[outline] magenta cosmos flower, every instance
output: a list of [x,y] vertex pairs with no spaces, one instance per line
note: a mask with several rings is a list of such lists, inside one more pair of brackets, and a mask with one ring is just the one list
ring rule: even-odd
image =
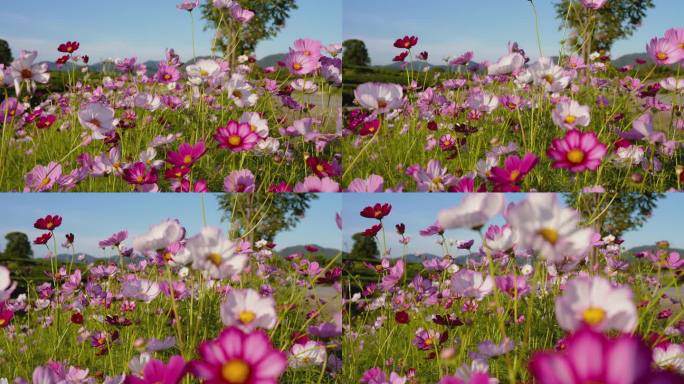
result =
[[201,141],[194,145],[186,143],[181,144],[177,152],[171,151],[167,154],[167,161],[175,166],[189,167],[202,157],[206,151],[206,147],[203,141]]
[[219,148],[224,148],[229,149],[235,152],[249,151],[254,147],[259,139],[259,137],[256,133],[252,131],[250,124],[246,123],[240,123],[231,119],[225,127],[219,127],[214,135],[214,139],[219,143]]
[[684,59],[684,51],[679,47],[675,41],[667,38],[653,38],[647,46],[646,48],[649,55],[657,65],[669,65],[674,64]]
[[183,358],[183,357],[177,355],[171,357],[167,365],[161,361],[156,359],[151,359],[145,366],[143,370],[143,378],[131,375],[127,375],[125,379],[125,384],[176,384],[180,382],[187,372],[187,365]]
[[277,384],[279,376],[287,369],[287,359],[284,353],[274,348],[267,334],[261,331],[254,331],[250,333],[246,333],[236,327],[230,327],[223,330],[221,334],[214,340],[202,342],[198,348],[198,352],[201,358],[190,363],[190,369],[193,374],[203,381],[214,384]]
[[566,339],[567,348],[561,352],[538,352],[533,355],[529,367],[531,372],[539,384],[577,384],[596,383],[619,384],[653,383],[672,384],[682,383],[682,377],[670,373],[653,371],[651,367],[652,357],[651,352],[647,345],[635,335],[623,335],[615,339],[611,339],[601,333],[593,331],[589,328],[583,328]]
[[547,151],[547,155],[554,161],[553,168],[565,168],[573,172],[581,172],[587,170],[596,170],[600,164],[607,151],[607,147],[603,144],[599,142],[595,132],[583,132],[574,129],[567,132],[566,136],[562,139],[554,139],[551,145]]
[[604,6],[607,2],[607,0],[581,0],[582,5],[587,8],[595,10],[599,9]]
[[496,185],[494,189],[501,192],[510,192],[517,191],[520,189],[517,184],[521,182],[524,176],[528,174],[536,165],[539,159],[537,156],[531,153],[527,153],[522,159],[516,155],[509,156],[504,162],[504,167],[494,167],[491,169],[489,179],[493,181]]

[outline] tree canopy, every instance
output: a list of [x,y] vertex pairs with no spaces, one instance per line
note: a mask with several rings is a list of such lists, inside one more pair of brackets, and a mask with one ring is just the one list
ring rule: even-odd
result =
[[371,62],[368,51],[363,41],[356,39],[351,39],[343,42],[343,47],[344,51],[343,56],[343,65],[365,66],[369,66]]
[[5,249],[2,254],[2,258],[7,259],[29,259],[33,256],[33,252],[27,235],[23,233],[19,232],[12,232],[5,235],[7,242]]
[[13,59],[10,47],[7,41],[2,39],[0,39],[0,64],[5,64],[3,65],[8,66],[13,60]]

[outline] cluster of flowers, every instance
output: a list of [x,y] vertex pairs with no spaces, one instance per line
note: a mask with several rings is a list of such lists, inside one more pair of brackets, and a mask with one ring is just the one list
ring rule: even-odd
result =
[[[122,152],[122,144],[127,137],[135,134],[133,128],[157,122],[166,130],[172,127],[166,112],[188,113],[195,108],[201,108],[206,115],[201,119],[211,122],[222,120],[213,136],[216,145],[212,155],[222,158],[228,153],[248,154],[261,158],[270,158],[277,163],[307,164],[298,178],[263,186],[274,191],[337,191],[340,187],[330,178],[341,175],[339,161],[327,147],[339,137],[330,124],[338,113],[337,108],[298,101],[295,93],[302,93],[300,100],[313,100],[313,95],[341,85],[341,46],[337,44],[325,45],[314,39],[298,39],[277,67],[258,68],[255,57],[242,55],[234,69],[223,59],[200,59],[185,65],[173,49],[169,49],[153,74],[134,57],[114,60],[117,77],[104,76],[100,84],[77,81],[62,94],[51,94],[40,104],[34,105],[18,100],[24,85],[33,94],[38,84],[47,84],[50,79],[47,63],[36,63],[37,51],[24,51],[8,68],[0,67],[0,87],[16,86],[16,97],[7,97],[0,105],[0,122],[12,135],[12,141],[27,155],[39,154],[43,149],[35,147],[36,137],[56,124],[61,134],[76,136],[68,142],[78,142],[63,160],[37,165],[25,174],[24,191],[72,190],[85,180],[113,175],[123,180],[137,191],[159,191],[162,174],[168,183],[168,190],[179,192],[219,190],[220,181],[205,180],[206,175],[193,174],[193,165],[214,148],[205,141],[212,135],[196,126],[186,132],[156,134],[141,149],[127,148],[128,160]],[[225,191],[251,191],[257,184],[252,170],[243,168],[224,176]],[[247,24],[254,14],[232,1],[215,1],[214,6],[231,10],[233,17]],[[57,61],[63,65],[67,60],[88,62],[88,58],[73,55],[81,46],[76,40],[59,45],[58,51],[68,54]],[[178,7],[191,11],[198,5],[198,1],[185,1]],[[238,112],[229,118],[217,113],[227,108]],[[168,147],[181,139],[192,140],[180,144],[176,152]],[[86,149],[104,147],[106,151],[94,152]],[[71,126],[74,113],[80,126]],[[288,72],[290,76],[278,76],[280,70]],[[305,157],[305,162],[296,161],[298,157]],[[259,102],[271,97],[273,102]],[[273,108],[272,114],[263,108]]]
[[[421,236],[438,236],[438,243],[444,246],[444,257],[423,260],[421,271],[409,277],[405,259],[391,260],[387,253],[379,264],[364,263],[379,279],[359,288],[347,301],[365,314],[359,316],[360,321],[346,331],[345,337],[351,345],[361,348],[369,343],[381,345],[388,341],[378,340],[383,335],[400,336],[405,328],[415,331],[412,343],[428,360],[439,359],[442,363],[434,366],[434,370],[444,372],[444,368],[458,354],[460,339],[449,334],[459,326],[476,327],[478,313],[489,310],[496,302],[497,316],[504,318],[499,341],[482,339],[468,355],[472,361],[438,380],[440,384],[490,384],[500,382],[490,371],[491,359],[511,353],[524,353],[538,343],[522,336],[520,341],[506,335],[516,335],[516,327],[527,322],[532,312],[521,309],[533,298],[552,297],[557,325],[568,334],[557,341],[555,351],[531,350],[528,374],[541,383],[578,383],[597,382],[632,383],[681,383],[684,379],[684,323],[667,305],[670,299],[662,293],[669,283],[647,274],[634,276],[628,271],[630,264],[621,253],[621,241],[610,235],[602,237],[591,228],[581,227],[578,211],[561,206],[553,194],[530,194],[525,200],[507,205],[502,194],[467,194],[457,206],[440,212],[435,224],[419,232]],[[424,365],[405,357],[398,362],[388,356],[385,366],[397,368],[388,374],[380,366],[364,370],[360,383],[405,384],[435,373],[417,369],[411,364]],[[655,249],[636,254],[637,259],[649,260],[654,271],[671,270],[676,278],[684,268],[684,259],[676,252],[667,251],[669,244],[663,242]],[[363,233],[367,236],[376,236],[392,210],[392,205],[380,203],[363,208],[360,215],[380,222]],[[458,228],[476,230],[481,236],[482,245],[478,251],[470,252],[474,240],[450,242],[445,236],[445,231]],[[644,313],[656,305],[662,309],[649,315],[662,322],[664,330],[657,331],[650,324],[646,342],[637,334],[640,324],[651,321]],[[636,301],[630,283],[650,285],[653,303]],[[469,252],[465,259],[455,258],[449,250],[449,243]],[[401,244],[407,244],[406,225],[401,223],[395,227]],[[516,312],[503,310],[506,299],[515,302],[520,309]],[[506,224],[484,226],[499,214],[503,214]],[[681,298],[672,298],[675,308]],[[387,312],[394,314],[394,321],[388,319]],[[480,334],[471,328],[469,335]]]
[[[512,142],[502,144],[492,138],[491,147],[477,162],[474,170],[465,169],[460,177],[448,172],[443,160],[432,158],[424,169],[420,164],[396,164],[397,168],[415,181],[417,191],[519,191],[524,178],[543,160],[526,135],[544,137],[546,133],[538,131],[539,121],[524,123],[521,117],[540,109],[551,109],[550,119],[563,135],[550,139],[545,153],[552,168],[567,170],[571,176],[611,165],[620,169],[637,169],[630,176],[631,182],[642,183],[645,173],[652,174],[665,171],[672,175],[670,186],[677,186],[684,178],[675,160],[682,143],[676,137],[654,128],[654,116],[667,111],[673,128],[684,129],[684,123],[675,96],[670,103],[658,96],[665,91],[680,94],[684,91],[684,81],[674,76],[647,84],[648,75],[642,80],[636,77],[612,78],[614,70],[606,63],[610,57],[596,53],[592,54],[588,65],[581,56],[570,56],[559,66],[552,58],[543,57],[528,66],[529,59],[516,42],[508,46],[508,52],[495,63],[473,63],[473,51],[447,62],[452,67],[466,66],[468,72],[449,72],[447,79],[440,79],[441,73],[435,74],[434,85],[421,88],[415,79],[404,87],[398,84],[369,82],[360,85],[354,90],[355,102],[361,109],[350,110],[346,119],[346,135],[354,139],[353,146],[369,146],[385,125],[401,128],[398,136],[416,137],[423,126],[415,120],[427,121],[424,152],[438,151],[437,157],[448,160],[461,159],[469,147],[486,148],[486,144],[476,143],[486,131],[508,124],[516,135],[522,133],[522,143]],[[648,54],[656,65],[682,65],[684,61],[684,29],[669,29],[663,38],[654,38],[647,47]],[[397,40],[393,46],[407,50],[393,59],[409,72],[411,68],[405,60],[419,41],[416,36],[406,36]],[[595,109],[578,101],[580,91],[588,86],[598,90]],[[382,190],[382,184],[366,182],[357,178],[347,188],[353,192]],[[624,99],[637,99],[637,115],[632,118],[628,109],[616,113],[614,105],[625,103]],[[598,9],[606,2],[585,2],[588,8]],[[416,59],[427,61],[428,53],[423,51]],[[631,65],[618,69],[625,73],[633,69]],[[605,122],[592,124],[592,116]],[[393,188],[400,191],[405,186],[401,183]],[[389,140],[400,140],[394,132]],[[639,57],[637,66],[647,63]],[[509,85],[518,89],[511,94]],[[594,190],[604,190],[604,186],[596,186]],[[371,175],[377,179],[388,175]],[[377,154],[374,160],[383,160]]]
[[[83,264],[80,258],[60,267],[52,257],[53,271],[47,273],[50,280],[35,287],[35,298],[32,291],[13,295],[18,286],[5,266],[0,267],[0,339],[5,339],[3,350],[19,340],[26,347],[26,341],[46,342],[49,332],[34,331],[39,326],[48,330],[58,325],[64,311],[71,324],[63,337],[76,339],[63,342],[65,350],[60,360],[37,366],[28,382],[54,384],[61,383],[180,383],[188,373],[201,381],[231,384],[276,383],[287,369],[313,368],[334,376],[341,368],[337,338],[341,337],[342,318],[337,297],[323,299],[317,296],[313,305],[295,309],[305,303],[276,303],[277,286],[291,284],[310,289],[328,285],[339,295],[341,270],[337,267],[326,270],[300,254],[289,255],[285,268],[272,250],[276,245],[262,240],[252,244],[243,240],[231,241],[216,228],[207,227],[194,237],[186,237],[186,231],[177,220],[166,220],[151,227],[149,232],[133,239],[131,249],[123,245],[128,238],[128,231],[121,231],[99,242],[100,248],[113,248],[122,260],[118,265],[112,262]],[[181,333],[161,339],[152,337],[160,328],[145,330],[137,318],[168,314],[168,330],[185,328],[184,332],[192,332],[180,318],[179,307],[199,302],[206,295],[219,295],[216,311],[224,328],[215,338],[202,341],[197,347],[197,355],[168,355],[173,350],[185,351],[176,344],[186,342]],[[139,355],[131,357],[128,372],[103,378],[86,369],[70,364],[70,345],[82,351],[80,344],[90,344],[95,355],[104,355],[130,349],[122,336],[129,327],[138,328],[136,335],[148,335],[135,341]],[[282,306],[287,312],[311,309],[302,316],[307,319],[304,328],[283,328],[284,313],[279,313]],[[59,215],[49,215],[36,221],[35,228],[49,231],[50,237],[63,223]],[[75,250],[75,236],[67,233],[63,247]],[[259,284],[258,289],[244,288],[254,276]],[[279,343],[284,342],[283,346],[275,345],[274,333],[279,332]],[[42,361],[24,361],[32,367]],[[170,312],[156,310],[160,307],[171,307]],[[164,360],[155,357],[155,352],[167,356]],[[3,364],[12,363],[5,354]],[[27,382],[21,377],[14,382]]]

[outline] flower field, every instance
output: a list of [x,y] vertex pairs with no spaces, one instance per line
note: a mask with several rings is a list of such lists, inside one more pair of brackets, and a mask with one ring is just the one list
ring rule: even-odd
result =
[[[0,377],[19,382],[48,383],[172,383],[200,381],[222,383],[334,383],[341,369],[341,332],[340,269],[337,257],[320,264],[315,260],[316,251],[279,255],[272,250],[275,245],[262,239],[253,243],[239,238],[231,240],[218,228],[206,226],[197,234],[188,233],[179,220],[169,219],[152,226],[147,233],[133,235],[123,230],[101,240],[98,245],[112,254],[112,258],[89,261],[77,252],[80,236],[69,232],[69,222],[76,218],[47,215],[36,220],[34,226],[43,233],[33,241],[49,256],[34,268],[44,269],[43,277],[26,278],[26,264],[9,260],[10,266],[0,265]],[[71,256],[64,258],[49,257],[65,250]]]
[[[466,194],[455,207],[441,209],[433,225],[419,230],[421,237],[434,237],[444,252],[417,264],[407,257],[406,246],[411,243],[412,223],[395,222],[392,204],[378,202],[365,207],[345,205],[345,218],[359,214],[366,219],[368,228],[362,235],[375,239],[383,259],[352,261],[362,273],[350,274],[345,303],[345,324],[343,340],[344,382],[379,383],[438,383],[442,384],[489,383],[682,383],[684,379],[683,318],[681,286],[684,259],[664,241],[634,254],[625,251],[621,239],[609,234],[600,234],[586,224],[597,218],[583,217],[573,208],[563,206],[554,194],[531,194],[519,201],[508,203],[502,194]],[[449,231],[459,228],[469,230],[470,236],[453,238]],[[505,225],[486,224],[502,214]],[[397,256],[388,257],[391,248],[402,250]],[[482,243],[479,249],[473,246],[475,240]],[[426,204],[430,196],[421,195]]]
[[[627,65],[616,67],[607,52],[596,52],[586,55],[574,52],[562,53],[559,57],[541,56],[533,61],[521,46],[512,41],[496,62],[474,62],[478,51],[468,51],[438,67],[429,66],[430,52],[422,50],[419,36],[403,36],[394,42],[397,54],[393,60],[399,69],[393,77],[389,72],[345,66],[345,83],[353,84],[353,95],[346,95],[345,138],[340,146],[344,159],[343,186],[352,192],[395,190],[432,192],[515,191],[660,191],[680,189],[682,181],[682,93],[684,82],[681,63],[684,59],[684,29],[664,27],[661,35],[642,43],[648,53]],[[593,8],[584,9],[585,34],[592,36]]]

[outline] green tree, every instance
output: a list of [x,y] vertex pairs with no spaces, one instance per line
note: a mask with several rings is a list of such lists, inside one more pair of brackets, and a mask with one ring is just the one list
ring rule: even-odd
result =
[[351,39],[343,42],[343,47],[344,51],[343,56],[343,65],[368,66],[371,64],[371,61],[366,47],[364,42],[360,40],[356,39]]
[[654,0],[611,0],[598,10],[587,9],[576,0],[560,0],[555,5],[557,17],[561,22],[561,31],[566,25],[575,32],[565,43],[580,52],[586,60],[591,52],[601,50],[609,51],[616,41],[631,36],[640,25],[646,14],[647,10],[654,7]]
[[614,195],[594,193],[584,194],[573,193],[566,195],[566,202],[580,211],[584,219],[589,221],[601,235],[611,234],[617,237],[622,236],[625,232],[641,228],[651,216],[653,211],[657,206],[657,201],[665,195],[658,193],[619,193]]
[[284,27],[291,11],[297,9],[296,0],[235,0],[242,7],[256,13],[254,17],[246,26],[231,17],[229,9],[217,9],[212,5],[212,1],[208,0],[201,8],[202,16],[206,21],[205,30],[215,30],[215,36],[213,40],[212,49],[222,52],[227,60],[234,64],[238,55],[253,52],[258,42],[275,37],[280,30]]
[[5,64],[3,65],[8,66],[13,60],[11,50],[7,41],[2,39],[0,39],[0,64]]
[[310,206],[310,202],[317,199],[317,195],[309,193],[296,194],[292,193],[284,194],[275,193],[271,194],[258,193],[238,194],[223,194],[218,196],[219,207],[224,213],[222,219],[231,223],[231,234],[232,238],[243,237],[251,241],[263,239],[271,242],[279,232],[286,231],[295,227],[304,216]]
[[377,259],[380,253],[376,242],[374,238],[365,236],[361,233],[357,233],[352,236],[354,243],[351,251],[349,255],[349,259],[358,260]]
[[5,238],[7,241],[6,247],[3,253],[2,257],[5,259],[30,259],[33,254],[29,240],[26,234],[19,232],[11,232],[6,235]]

